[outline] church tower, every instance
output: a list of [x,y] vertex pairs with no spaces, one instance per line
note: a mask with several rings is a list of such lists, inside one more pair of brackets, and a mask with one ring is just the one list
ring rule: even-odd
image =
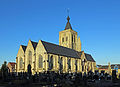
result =
[[67,18],[67,23],[64,30],[59,32],[59,45],[62,46],[67,47],[73,49],[77,51],[81,51],[81,43],[80,38],[81,37],[77,38],[77,32],[73,30],[69,21],[70,21],[69,15]]

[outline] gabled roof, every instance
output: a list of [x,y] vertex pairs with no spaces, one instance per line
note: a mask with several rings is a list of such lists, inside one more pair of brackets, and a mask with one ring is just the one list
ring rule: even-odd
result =
[[36,42],[31,41],[31,42],[35,51],[36,48],[38,43]]
[[41,40],[41,41],[45,48],[48,54],[49,53],[54,54],[62,56],[70,57],[75,58],[80,58],[75,50],[61,46],[47,42]]
[[90,61],[95,62],[95,61],[91,55],[90,54],[86,54],[85,52],[85,56],[88,61]]
[[67,19],[68,21],[66,25],[65,30],[70,29],[72,29],[71,25],[69,21],[70,19],[68,15]]
[[21,45],[24,52],[25,52],[25,51],[27,47],[28,46]]

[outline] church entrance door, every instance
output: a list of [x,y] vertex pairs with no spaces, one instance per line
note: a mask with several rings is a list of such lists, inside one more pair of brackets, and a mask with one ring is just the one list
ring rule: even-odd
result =
[[31,65],[29,64],[27,68],[27,71],[30,76],[32,73],[31,69]]

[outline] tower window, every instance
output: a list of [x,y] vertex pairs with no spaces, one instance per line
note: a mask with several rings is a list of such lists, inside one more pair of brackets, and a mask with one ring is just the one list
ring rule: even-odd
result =
[[75,41],[75,34],[74,36],[74,43]]
[[72,36],[72,44],[73,42],[73,34]]
[[64,38],[62,38],[62,42],[64,42]]
[[66,37],[66,41],[68,41],[68,37]]

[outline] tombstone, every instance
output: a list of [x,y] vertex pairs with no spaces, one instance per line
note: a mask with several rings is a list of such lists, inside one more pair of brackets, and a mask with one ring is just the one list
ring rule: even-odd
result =
[[93,79],[98,80],[99,78],[99,76],[98,75],[94,75],[93,78]]
[[104,75],[105,71],[103,69],[101,72],[101,75]]

